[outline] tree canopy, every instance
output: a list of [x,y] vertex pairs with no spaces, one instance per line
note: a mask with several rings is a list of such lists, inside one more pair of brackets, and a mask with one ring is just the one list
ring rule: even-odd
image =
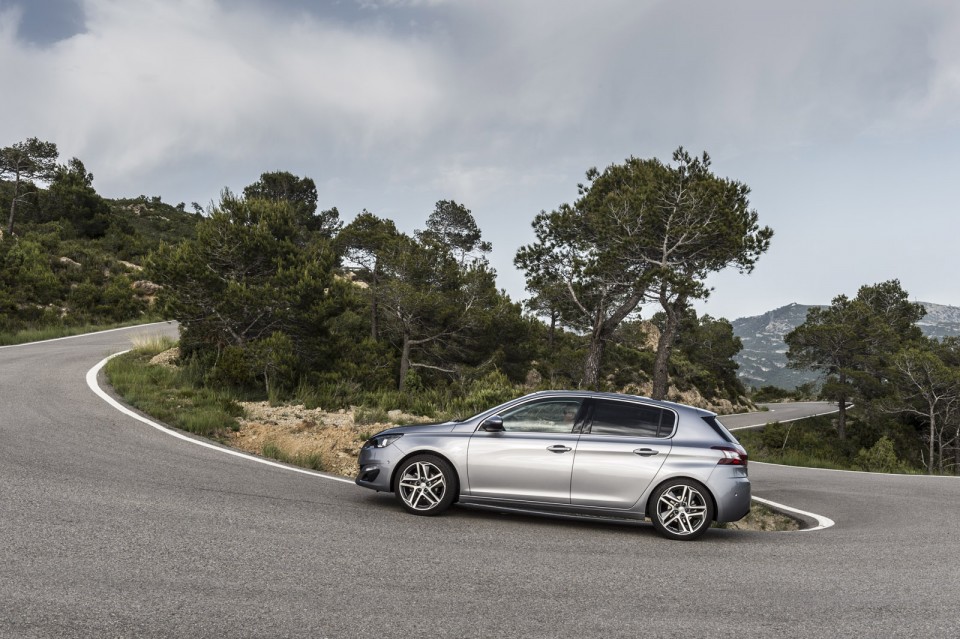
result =
[[[219,205],[197,227],[196,237],[174,245],[163,245],[148,259],[147,272],[153,281],[163,286],[161,300],[167,310],[181,323],[181,342],[184,353],[216,354],[237,360],[231,379],[242,381],[242,372],[262,376],[264,352],[271,351],[273,360],[295,358],[300,362],[299,371],[320,362],[326,353],[323,341],[328,329],[327,322],[336,309],[332,269],[335,257],[328,240],[304,225],[302,216],[290,202],[239,198],[226,191]],[[288,350],[282,353],[274,352],[280,347]]]
[[291,205],[305,227],[329,238],[336,234],[342,225],[339,219],[339,212],[335,207],[317,213],[318,194],[314,181],[308,177],[301,178],[287,171],[264,172],[258,181],[244,188],[243,194],[246,199],[261,199],[286,202]]
[[871,401],[889,392],[884,383],[890,370],[892,358],[901,348],[923,338],[915,323],[926,314],[922,306],[911,302],[897,279],[875,285],[861,287],[856,297],[851,299],[844,295],[836,296],[829,307],[814,307],[809,310],[805,322],[786,335],[784,340],[788,347],[787,357],[791,367],[819,370],[826,376],[822,391],[823,395],[839,403],[838,430],[842,439],[846,434],[846,406],[853,397]]
[[694,158],[681,148],[674,153],[672,166],[655,159],[642,160],[632,157],[601,172],[593,168],[587,172],[587,185],[579,185],[580,198],[572,205],[564,204],[551,213],[541,212],[533,221],[536,242],[519,250],[514,262],[527,273],[527,288],[543,305],[548,299],[564,324],[590,335],[590,347],[584,366],[583,384],[596,388],[605,345],[619,324],[636,311],[644,300],[656,300],[667,318],[657,351],[653,397],[664,398],[668,387],[667,364],[682,314],[691,300],[710,295],[704,280],[709,274],[731,266],[747,273],[769,245],[773,230],[759,226],[757,213],[749,208],[747,185],[711,174],[709,156]]
[[49,181],[54,175],[57,168],[56,162],[59,154],[55,143],[42,141],[35,137],[31,137],[26,140],[7,147],[0,148],[0,178],[12,179],[14,188],[7,225],[7,234],[14,234],[14,225],[17,205],[22,201],[23,194],[23,188],[33,180]]

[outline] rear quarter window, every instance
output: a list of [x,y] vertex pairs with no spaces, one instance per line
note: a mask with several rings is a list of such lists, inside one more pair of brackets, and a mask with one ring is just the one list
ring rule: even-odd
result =
[[738,440],[713,416],[705,416],[701,418],[712,428],[724,441],[731,443],[739,444]]

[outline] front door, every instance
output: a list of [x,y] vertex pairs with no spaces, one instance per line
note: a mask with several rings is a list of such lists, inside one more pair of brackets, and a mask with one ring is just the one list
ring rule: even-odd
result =
[[579,434],[574,431],[582,402],[580,398],[564,397],[539,399],[508,409],[502,413],[504,432],[488,432],[479,430],[471,437],[468,450],[467,471],[471,496],[483,498],[569,504],[571,475]]

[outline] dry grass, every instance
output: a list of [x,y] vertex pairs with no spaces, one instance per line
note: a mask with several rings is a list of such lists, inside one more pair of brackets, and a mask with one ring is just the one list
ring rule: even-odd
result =
[[131,341],[134,351],[158,353],[166,351],[172,348],[177,341],[169,337],[158,333],[156,334],[139,334],[132,337]]

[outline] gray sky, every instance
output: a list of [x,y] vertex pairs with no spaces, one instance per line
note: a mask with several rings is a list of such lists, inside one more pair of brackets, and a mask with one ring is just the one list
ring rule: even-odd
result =
[[456,199],[471,209],[493,250],[500,285],[516,299],[524,297],[524,276],[511,265],[517,248],[533,239],[530,223],[537,212],[572,201],[587,168],[621,162],[628,156],[668,158],[677,146],[711,153],[715,173],[748,183],[761,222],[775,229],[773,244],[749,277],[729,272],[713,277],[714,294],[697,310],[731,318],[752,315],[792,302],[827,303],[838,293],[854,294],[859,286],[898,277],[913,299],[960,306],[957,202],[960,195],[960,4],[952,0],[808,0],[802,3],[761,0],[540,0],[0,0],[0,146],[35,136],[58,143],[63,160],[76,155],[95,176],[95,188],[106,197],[160,195],[164,201],[209,204],[224,186],[239,191],[265,171],[286,170],[316,180],[322,208],[336,206],[347,221],[362,209],[394,219],[403,231],[421,227],[437,199]]

